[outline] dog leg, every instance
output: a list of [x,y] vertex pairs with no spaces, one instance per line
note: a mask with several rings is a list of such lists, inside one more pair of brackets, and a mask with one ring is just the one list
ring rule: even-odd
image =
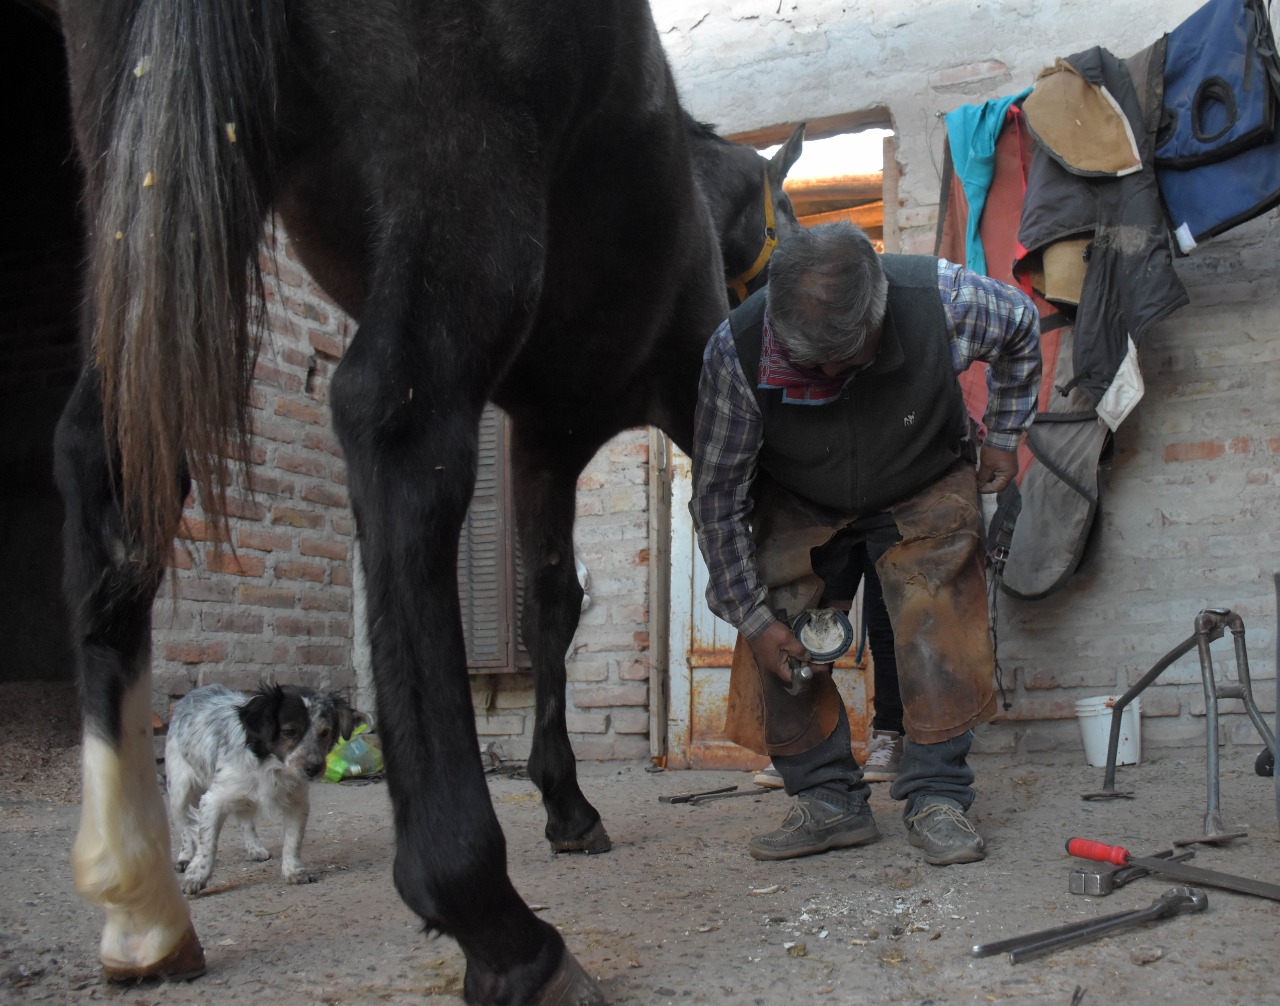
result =
[[216,784],[201,799],[197,812],[195,851],[186,868],[181,885],[183,892],[189,895],[197,894],[207,886],[212,873],[218,840],[228,812],[227,808],[217,791]]
[[271,858],[271,853],[262,842],[256,830],[255,815],[251,814],[245,814],[241,816],[242,831],[246,857],[252,861],[265,862]]
[[175,863],[177,872],[184,872],[195,852],[195,835],[193,818],[198,798],[191,769],[172,742],[166,745],[165,765],[170,827],[179,840],[179,849]]
[[309,811],[309,796],[305,785],[296,794],[282,806],[283,827],[284,835],[282,857],[282,876],[288,884],[310,884],[320,879],[318,874],[305,868],[300,855],[300,850],[304,835]]

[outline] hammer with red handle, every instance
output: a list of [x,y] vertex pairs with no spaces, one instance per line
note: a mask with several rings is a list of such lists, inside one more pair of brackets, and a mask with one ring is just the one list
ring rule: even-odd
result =
[[1070,838],[1066,844],[1067,853],[1081,858],[1121,865],[1142,866],[1150,871],[1185,883],[1226,889],[1280,901],[1280,885],[1244,877],[1230,875],[1153,857],[1135,857],[1125,848],[1083,838]]

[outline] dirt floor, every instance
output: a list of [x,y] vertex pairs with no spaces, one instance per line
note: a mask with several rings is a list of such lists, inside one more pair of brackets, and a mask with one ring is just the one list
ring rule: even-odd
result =
[[[813,1003],[1280,1003],[1276,968],[1280,903],[1209,888],[1207,912],[1164,921],[1014,966],[1003,956],[975,959],[968,951],[976,943],[1148,905],[1175,882],[1148,876],[1105,898],[1070,895],[1064,839],[1083,834],[1149,853],[1201,832],[1206,798],[1202,750],[1153,753],[1139,767],[1119,769],[1119,783],[1136,798],[1103,802],[1080,800],[1103,780],[1078,754],[1019,764],[997,754],[974,757],[981,792],[971,814],[988,841],[989,856],[982,864],[931,868],[905,840],[896,806],[883,785],[874,787],[873,805],[884,836],[874,845],[786,863],[756,863],[744,851],[750,834],[774,826],[786,810],[786,795],[753,788],[749,774],[704,771],[651,774],[638,762],[583,765],[583,788],[603,814],[616,848],[603,857],[552,856],[542,838],[543,816],[535,789],[520,773],[490,775],[491,792],[506,833],[512,876],[528,902],[561,929],[570,947],[615,1004],[709,1003],[736,1006]],[[392,891],[392,832],[385,786],[375,782],[315,785],[304,858],[323,875],[317,884],[291,888],[280,881],[277,863],[244,862],[234,834],[225,835],[211,889],[193,900],[194,919],[208,953],[209,973],[195,982],[116,988],[100,984],[96,963],[97,916],[72,891],[68,860],[79,808],[65,799],[74,749],[55,750],[46,737],[45,750],[26,767],[7,761],[8,778],[0,786],[0,1002],[163,1004],[456,1003],[464,960],[449,939],[428,939]],[[1223,846],[1198,846],[1193,864],[1280,883],[1280,848],[1272,781],[1253,774],[1253,751],[1225,755],[1221,775],[1223,816],[1248,828],[1249,837]],[[753,795],[696,805],[660,803],[658,797],[736,784]],[[268,825],[262,837],[278,855],[279,827]]]

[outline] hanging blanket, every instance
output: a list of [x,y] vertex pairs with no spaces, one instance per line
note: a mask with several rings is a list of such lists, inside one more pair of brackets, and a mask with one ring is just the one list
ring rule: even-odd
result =
[[[1003,492],[988,536],[989,546],[1013,529],[1000,587],[1007,593],[1024,599],[1043,598],[1063,587],[1080,563],[1098,510],[1098,461],[1109,440],[1109,432],[1079,390],[1063,394],[1057,389],[1071,381],[1074,332],[1063,313],[1028,282],[1022,285],[1032,297],[1041,316],[1042,377],[1037,416],[1019,453],[1019,482]],[[1006,109],[1004,123],[995,144],[993,175],[977,226],[986,251],[989,276],[1014,284],[1013,261],[1026,251],[1016,241],[1027,176],[1032,157],[1032,143],[1017,105]],[[974,229],[965,188],[953,171],[949,144],[944,151],[944,174],[935,254],[961,264],[966,260],[966,235]],[[977,364],[959,377],[970,417],[982,417],[986,406],[986,366]]]
[[1181,251],[1187,255],[1199,242],[1222,233],[1280,204],[1280,129],[1276,128],[1280,95],[1280,65],[1267,14],[1261,0],[1212,0],[1167,36],[1164,69],[1164,109],[1156,143],[1156,177]]

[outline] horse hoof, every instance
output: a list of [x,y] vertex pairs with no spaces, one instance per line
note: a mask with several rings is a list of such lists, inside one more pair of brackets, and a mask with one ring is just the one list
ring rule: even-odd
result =
[[584,852],[588,854],[595,854],[607,852],[611,849],[611,842],[602,822],[598,820],[591,829],[580,838],[561,841],[552,840],[550,844],[553,852],[557,853],[568,852]]
[[203,949],[193,926],[189,926],[187,931],[172,951],[158,962],[142,966],[102,961],[103,976],[111,983],[134,983],[150,979],[189,980],[199,977],[207,970]]
[[534,1002],[534,1006],[605,1006],[606,1000],[600,989],[582,968],[567,948],[563,953],[559,967]]

